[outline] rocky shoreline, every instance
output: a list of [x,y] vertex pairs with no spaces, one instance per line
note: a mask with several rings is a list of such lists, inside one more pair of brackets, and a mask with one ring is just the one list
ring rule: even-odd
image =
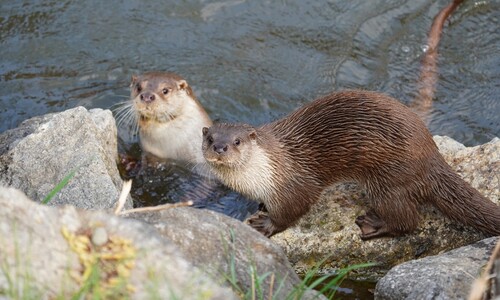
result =
[[[243,287],[251,288],[252,278],[249,270],[255,269],[258,275],[272,274],[263,279],[264,295],[286,296],[300,280],[296,273],[302,273],[328,256],[322,272],[331,272],[346,266],[370,261],[379,263],[378,267],[365,269],[349,275],[379,280],[375,293],[376,299],[399,299],[407,297],[431,298],[437,295],[444,298],[466,298],[471,285],[490,256],[498,238],[489,238],[471,229],[445,219],[434,208],[425,209],[424,217],[417,231],[404,237],[379,239],[365,242],[360,241],[354,219],[364,210],[364,194],[354,184],[341,184],[328,190],[318,205],[295,226],[269,240],[239,221],[211,211],[189,208],[177,208],[159,212],[134,214],[126,218],[114,216],[111,212],[123,184],[116,167],[117,151],[117,130],[111,111],[78,107],[62,112],[29,119],[16,128],[0,134],[0,235],[0,262],[3,266],[0,273],[0,292],[9,289],[8,271],[22,266],[45,299],[77,290],[75,278],[66,274],[70,270],[82,273],[85,269],[80,256],[72,247],[71,240],[92,239],[96,228],[102,228],[112,246],[125,239],[134,253],[134,266],[128,273],[132,298],[146,299],[153,294],[168,298],[173,293],[181,298],[236,299],[241,296],[219,278],[230,272]],[[497,137],[490,142],[476,147],[466,147],[449,138],[435,136],[435,140],[448,163],[466,180],[495,203],[500,204],[500,141]],[[74,173],[67,186],[57,193],[47,206],[39,204],[64,177]],[[308,292],[303,298],[313,298],[315,293]],[[279,290],[277,282],[284,282]],[[127,207],[133,205],[128,198]],[[87,246],[95,250],[98,246]]]

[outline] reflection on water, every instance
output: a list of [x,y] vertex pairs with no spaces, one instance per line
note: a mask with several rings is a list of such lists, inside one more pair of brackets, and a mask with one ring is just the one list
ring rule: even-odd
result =
[[358,281],[354,280],[344,279],[336,290],[334,299],[353,300],[365,300],[374,299],[374,294],[376,283],[371,281]]
[[[361,1],[247,1],[239,0],[217,1],[127,1],[119,4],[105,1],[59,1],[3,1],[0,5],[0,132],[16,126],[24,119],[49,112],[59,111],[79,105],[106,108],[126,98],[129,78],[133,74],[154,69],[175,71],[187,78],[213,118],[257,124],[265,122],[289,112],[301,104],[336,89],[359,88],[382,91],[408,103],[415,94],[422,50],[432,18],[448,1]],[[462,5],[445,28],[440,48],[439,71],[440,75],[430,127],[433,133],[449,135],[468,145],[483,143],[500,134],[500,104],[498,100],[500,60],[498,53],[500,38],[498,27],[500,0],[468,2]]]
[[208,209],[222,213],[242,221],[257,211],[258,207],[258,203],[247,199],[241,195],[223,186],[214,179],[202,177],[186,168],[173,162],[167,162],[154,167],[145,168],[143,173],[134,178],[131,194],[135,201],[134,206],[152,206],[167,203],[172,203],[189,201],[193,201],[193,207]]

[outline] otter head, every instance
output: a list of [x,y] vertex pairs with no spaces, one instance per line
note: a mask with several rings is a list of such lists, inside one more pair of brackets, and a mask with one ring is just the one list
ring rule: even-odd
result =
[[207,163],[216,169],[219,168],[224,168],[228,169],[233,168],[240,167],[247,163],[251,159],[252,153],[252,148],[256,146],[257,133],[254,127],[244,124],[235,124],[217,123],[209,128],[205,127],[202,129],[203,137],[202,149],[203,155]]
[[132,77],[131,86],[131,98],[133,102],[133,107],[138,117],[140,123],[151,121],[162,122],[167,122],[173,119],[182,113],[182,109],[185,101],[192,101],[193,97],[193,93],[186,80],[176,74],[160,72],[150,72],[141,75]]

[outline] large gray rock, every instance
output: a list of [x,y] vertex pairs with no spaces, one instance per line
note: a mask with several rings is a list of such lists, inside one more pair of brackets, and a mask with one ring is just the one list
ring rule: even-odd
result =
[[392,299],[396,300],[405,299],[467,299],[474,280],[480,275],[482,270],[488,261],[499,238],[495,237],[480,241],[474,244],[456,249],[443,254],[410,261],[397,266],[390,270],[376,285],[375,296],[376,299]]
[[[262,294],[267,300],[267,295],[274,295],[275,299],[290,299],[291,292],[301,281],[292,268],[282,250],[271,241],[248,226],[234,219],[212,211],[202,210],[187,207],[151,213],[134,213],[131,217],[153,224],[162,235],[175,243],[189,261],[216,277],[223,278],[231,275],[233,269],[236,280],[244,291],[250,291],[252,287],[253,275],[260,277],[265,274],[269,274],[262,283]],[[299,299],[325,298],[313,291],[308,291]]]
[[[364,276],[368,276],[377,279],[393,266],[406,261],[435,254],[469,244],[487,237],[473,229],[447,219],[433,207],[424,208],[422,221],[416,231],[403,237],[383,238],[363,242],[359,237],[359,228],[354,224],[355,217],[362,214],[366,204],[365,194],[354,184],[341,184],[327,190],[321,199],[297,225],[273,237],[274,241],[283,248],[297,272],[301,273],[310,268],[323,258],[330,256],[323,270],[328,272],[348,265],[369,262],[378,262],[382,264],[375,269],[368,269],[355,273]],[[466,147],[448,137],[434,137],[445,159],[460,175],[480,192],[497,204],[500,204],[500,183],[498,175],[500,167],[500,140],[496,138],[486,144],[475,147]]]
[[[134,216],[154,224],[158,231],[146,224],[114,217],[101,212],[79,211],[72,207],[56,209],[30,203],[26,198],[14,190],[1,188],[1,185],[9,185],[20,189],[39,202],[68,174],[77,170],[68,185],[55,195],[49,204],[56,205],[68,204],[87,209],[105,209],[114,206],[122,183],[116,168],[117,148],[116,141],[116,126],[110,112],[97,109],[89,111],[80,107],[59,113],[36,117],[22,123],[20,127],[0,134],[0,207],[4,207],[0,214],[0,236],[6,237],[13,232],[14,239],[0,239],[0,263],[5,262],[8,269],[21,268],[27,271],[34,290],[41,291],[44,297],[72,294],[79,285],[64,276],[65,270],[79,270],[83,273],[82,266],[61,233],[65,227],[76,236],[98,238],[103,231],[108,235],[132,240],[139,253],[149,253],[131,280],[138,287],[137,298],[147,295],[148,274],[155,277],[152,283],[162,285],[159,295],[164,295],[171,285],[175,285],[174,294],[183,298],[192,298],[198,295],[208,295],[201,298],[232,298],[226,292],[204,288],[214,283],[205,278],[207,272],[220,282],[225,282],[224,277],[234,275],[234,280],[243,291],[251,291],[252,281],[265,278],[262,284],[262,295],[287,296],[300,281],[281,250],[270,241],[239,221],[209,211],[187,208]],[[0,291],[9,285],[8,274],[4,273],[0,280]],[[316,292],[306,291],[305,299],[315,296]],[[15,277],[14,285],[24,284],[24,280]],[[160,261],[154,268],[149,268],[155,261]],[[44,253],[38,256],[37,249],[43,249]],[[192,287],[188,286],[187,278],[191,278]],[[176,280],[177,275],[183,278]]]
[[[120,259],[102,259],[101,270],[97,273],[106,278],[101,278],[99,282],[102,289],[100,293],[102,298],[106,291],[113,293],[115,299],[119,299],[121,291],[133,299],[238,299],[229,288],[221,286],[200,269],[192,265],[184,256],[175,243],[164,238],[150,225],[140,222],[117,217],[102,212],[78,210],[71,206],[57,208],[41,205],[29,200],[22,192],[11,188],[0,188],[0,257],[0,293],[14,299],[69,299],[76,294],[82,285],[84,273],[89,270],[85,263],[92,254],[99,253],[104,257],[105,253],[116,253],[119,258],[132,254],[127,261],[130,269],[119,263],[113,264]],[[108,277],[112,278],[119,273],[129,288],[121,287],[115,290],[103,288]],[[89,238],[101,241],[80,248],[76,246],[75,240]],[[70,233],[74,238],[63,237],[64,230]],[[116,249],[113,252],[103,249]]]
[[26,193],[31,199],[40,202],[68,175],[75,171],[74,177],[70,180],[68,185],[55,195],[49,204],[54,205],[68,204],[87,209],[100,209],[112,207],[118,197],[121,187],[121,180],[116,166],[117,152],[117,131],[114,118],[109,110],[94,109],[89,111],[82,107],[78,107],[60,113],[50,114],[26,120],[17,128],[5,132],[0,135],[0,185],[16,187]]

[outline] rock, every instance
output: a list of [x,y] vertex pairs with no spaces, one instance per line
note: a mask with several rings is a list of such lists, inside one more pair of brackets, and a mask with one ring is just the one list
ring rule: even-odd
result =
[[[286,277],[282,290],[272,292],[282,296],[290,291],[293,285],[299,282],[280,250],[267,240],[239,222],[208,211],[185,208],[132,217],[151,223],[154,227],[131,220],[125,221],[100,212],[82,212],[70,207],[56,209],[28,203],[15,192],[7,192],[0,213],[0,264],[16,265],[16,257],[27,258],[35,270],[28,278],[38,285],[45,287],[46,282],[57,279],[50,287],[51,296],[60,291],[58,287],[70,290],[74,287],[59,280],[67,267],[81,267],[78,259],[61,240],[61,226],[68,227],[73,236],[87,236],[97,248],[113,243],[113,236],[126,236],[127,226],[131,228],[130,239],[136,242],[140,231],[154,239],[139,244],[146,253],[150,247],[171,247],[161,253],[171,255],[177,254],[182,259],[178,264],[209,272],[213,276],[231,273],[231,258],[235,258],[235,278],[243,288],[248,288],[252,281],[249,272],[253,266],[259,276],[271,271],[274,275],[274,288],[279,280]],[[89,111],[81,107],[59,113],[33,118],[22,123],[20,127],[0,134],[0,184],[19,188],[38,203],[68,174],[75,173],[69,184],[56,194],[49,204],[54,205],[70,204],[84,209],[106,209],[112,207],[118,198],[122,183],[116,166],[117,146],[115,122],[110,112],[98,109]],[[350,276],[361,275],[378,279],[391,267],[405,261],[436,254],[480,240],[485,236],[468,227],[446,219],[434,208],[425,208],[420,227],[413,233],[403,237],[380,239],[364,242],[359,239],[359,230],[353,220],[364,211],[366,200],[363,193],[355,184],[341,184],[327,190],[319,203],[294,227],[272,238],[282,248],[298,272],[310,269],[325,257],[329,257],[323,270],[328,273],[349,265],[370,261],[379,262],[380,266],[367,270],[352,272]],[[500,183],[497,175],[500,165],[500,140],[497,138],[484,145],[468,148],[446,137],[434,137],[445,158],[462,177],[495,203],[500,203]],[[62,255],[66,257],[65,265],[45,266],[52,260],[61,260]],[[34,244],[28,248],[20,250],[10,241],[11,236],[16,243]],[[264,293],[269,292],[271,274],[263,282]],[[0,269],[0,291],[5,285],[5,275]],[[23,213],[27,218],[15,217],[15,213]],[[53,239],[55,249],[47,248]],[[306,297],[315,296],[311,291]],[[42,254],[35,252],[44,249]]]
[[[103,277],[94,288],[100,288],[99,292],[100,298],[105,298],[106,293],[112,293],[115,299],[122,298],[128,294],[134,299],[238,299],[232,290],[221,285],[187,260],[175,243],[163,237],[150,225],[140,222],[112,216],[103,212],[78,210],[71,206],[59,207],[49,207],[32,202],[20,191],[10,188],[0,188],[0,274],[0,291],[11,298],[52,299],[56,298],[69,299],[78,292],[84,281],[85,272],[91,270],[91,259],[98,253],[108,258],[99,260],[101,268],[95,273]],[[110,241],[101,247],[93,247],[88,239],[94,228],[104,228]],[[93,291],[87,291],[91,296]]]
[[[133,214],[135,218],[147,222],[113,216],[101,211],[78,210],[72,206],[50,207],[30,201],[20,190],[0,187],[0,264],[0,291],[16,298],[29,293],[37,298],[69,298],[77,293],[85,281],[83,275],[92,269],[88,267],[93,256],[99,254],[111,259],[101,262],[101,278],[118,277],[124,282],[120,289],[123,297],[129,294],[132,299],[238,299],[227,283],[223,286],[226,278],[234,275],[234,281],[243,294],[252,290],[252,280],[260,280],[262,298],[272,295],[277,299],[283,299],[293,292],[295,285],[301,282],[281,250],[269,240],[241,222],[215,212],[191,208],[178,208],[160,212]],[[307,291],[301,299],[325,298],[314,291]],[[102,278],[100,284],[103,293],[118,291],[108,286]],[[119,261],[118,256],[127,258],[122,265],[114,266],[113,263]],[[105,271],[112,264],[114,269]]]
[[497,242],[499,241],[499,237],[493,237],[481,241],[474,244],[456,249],[443,254],[410,261],[397,266],[392,269],[377,283],[375,293],[375,299],[467,299],[474,281],[481,273],[482,269],[487,263]]
[[[366,203],[365,194],[354,184],[340,184],[327,190],[317,205],[293,227],[272,237],[273,241],[282,247],[297,272],[302,273],[324,258],[329,257],[322,271],[331,272],[349,265],[370,262],[381,263],[377,268],[365,269],[350,274],[351,277],[368,277],[375,280],[379,278],[394,265],[410,260],[439,253],[475,242],[487,237],[473,229],[449,220],[432,207],[423,208],[422,221],[416,231],[403,237],[377,239],[363,242],[359,237],[359,229],[354,222],[355,218],[363,213]],[[500,204],[500,184],[498,174],[500,167],[500,141],[497,137],[487,144],[474,147],[466,147],[449,138],[434,137],[446,160],[460,175],[481,193],[497,204]]]
[[70,204],[84,209],[102,209],[112,207],[119,195],[122,183],[116,166],[117,152],[117,131],[114,118],[109,110],[94,109],[89,111],[82,107],[78,107],[60,113],[50,114],[26,120],[17,128],[5,132],[0,135],[0,185],[16,187],[26,193],[31,199],[40,202],[67,176],[75,172],[67,185],[53,197],[49,204],[54,205]]
[[450,138],[445,136],[435,136],[434,139],[439,147],[441,153],[445,159],[464,180],[468,182],[474,187],[483,195],[489,198],[496,203],[500,205],[500,180],[499,176],[500,170],[500,140],[498,137],[493,139],[488,143],[474,147],[466,147]]
[[[271,294],[277,299],[287,299],[294,286],[301,282],[288,261],[282,250],[271,241],[248,226],[234,219],[216,212],[187,207],[151,213],[136,213],[129,216],[136,219],[145,221],[153,225],[165,237],[172,241],[177,245],[188,260],[198,267],[219,278],[232,275],[230,270],[234,269],[235,278],[244,291],[252,290],[252,267],[255,271],[254,274],[259,277],[269,274],[262,283],[262,294],[265,299],[270,295],[270,286],[274,287]],[[325,298],[313,291],[309,291],[300,299]]]
[[[235,284],[245,292],[252,289],[252,280],[262,280],[262,299],[270,295],[285,297],[294,290],[294,285],[301,283],[282,251],[270,241],[239,221],[209,211],[190,208],[172,210],[141,216],[156,227],[134,220],[119,218],[100,211],[81,211],[74,207],[95,210],[112,208],[118,198],[122,182],[116,166],[117,151],[115,122],[110,112],[98,109],[89,111],[81,107],[33,118],[22,123],[20,127],[0,134],[0,237],[0,291],[16,291],[19,286],[36,293],[35,298],[67,298],[81,287],[85,274],[89,274],[89,260],[95,259],[101,248],[108,257],[110,249],[123,248],[119,255],[124,255],[135,249],[134,267],[117,266],[118,270],[102,276],[114,277],[120,270],[130,274],[130,287],[122,287],[122,291],[133,289],[134,298],[176,298],[233,299],[236,295],[230,290],[218,286],[226,276],[234,276]],[[43,206],[30,201],[20,191],[2,186],[9,185],[20,189],[40,203],[65,176],[75,172],[68,185],[54,195],[49,205],[73,205],[59,208]],[[314,298],[318,292],[306,291],[303,299]]]

